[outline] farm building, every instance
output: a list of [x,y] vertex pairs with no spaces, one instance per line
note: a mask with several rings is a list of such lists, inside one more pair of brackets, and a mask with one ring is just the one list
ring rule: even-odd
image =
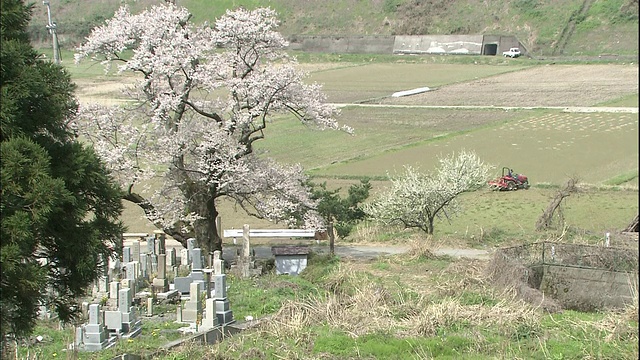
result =
[[276,274],[298,275],[307,267],[307,258],[310,251],[309,247],[305,246],[272,246],[272,253],[275,257],[275,262]]

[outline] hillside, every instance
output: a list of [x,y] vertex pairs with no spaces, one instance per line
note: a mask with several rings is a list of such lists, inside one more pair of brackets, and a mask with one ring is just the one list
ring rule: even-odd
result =
[[[638,55],[638,0],[501,0],[497,1],[453,0],[271,0],[267,2],[258,0],[176,0],[179,5],[187,7],[194,15],[195,20],[212,22],[227,9],[242,6],[249,8],[268,5],[280,13],[281,25],[280,31],[286,35],[371,35],[470,34],[487,34],[516,35],[529,51],[538,55],[596,55],[605,54]],[[61,46],[71,48],[82,40],[92,28],[112,16],[115,10],[123,3],[128,4],[134,13],[162,0],[89,0],[82,1],[60,0],[50,0],[52,16],[57,25]],[[35,42],[49,43],[49,36],[45,27],[47,23],[47,7],[39,3],[35,3],[30,32]]]

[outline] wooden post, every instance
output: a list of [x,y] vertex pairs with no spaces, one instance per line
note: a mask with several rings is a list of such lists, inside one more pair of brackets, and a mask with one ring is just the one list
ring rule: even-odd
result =
[[331,256],[335,256],[334,241],[333,222],[329,222],[328,228],[329,242],[329,251]]

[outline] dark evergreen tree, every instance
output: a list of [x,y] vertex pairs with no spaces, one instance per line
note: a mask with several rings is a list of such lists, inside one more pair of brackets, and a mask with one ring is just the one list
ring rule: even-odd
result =
[[119,219],[122,210],[121,193],[106,169],[92,149],[80,143],[69,125],[69,120],[75,115],[77,104],[74,95],[75,87],[65,69],[40,58],[30,43],[26,31],[33,5],[25,5],[22,0],[1,0],[1,28],[0,67],[1,97],[0,117],[1,163],[1,235],[0,264],[2,268],[0,304],[2,346],[8,337],[23,337],[32,332],[41,305],[50,305],[63,323],[72,320],[77,313],[77,300],[100,274],[108,257],[118,252],[123,227]]
[[358,221],[365,219],[365,212],[360,208],[360,204],[364,202],[369,196],[371,185],[368,179],[362,179],[360,183],[351,185],[346,198],[340,196],[340,188],[331,191],[326,189],[326,182],[321,184],[309,184],[313,189],[313,198],[319,201],[317,210],[327,223],[334,222],[334,227],[338,236],[343,238],[349,235],[351,231]]

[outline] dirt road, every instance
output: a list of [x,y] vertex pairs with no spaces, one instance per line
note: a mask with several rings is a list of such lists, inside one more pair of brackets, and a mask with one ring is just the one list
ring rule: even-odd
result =
[[[382,255],[392,255],[405,253],[409,250],[409,246],[393,245],[341,245],[335,247],[335,252],[337,256],[364,260],[369,259],[375,259]],[[489,259],[493,251],[487,250],[464,248],[437,248],[432,251],[437,255],[444,255],[458,258],[463,257],[478,259]],[[271,252],[271,245],[256,244],[250,248],[254,250],[256,257],[260,259],[267,259],[273,256]],[[222,253],[224,261],[235,261],[236,254],[243,248],[239,245],[225,245]],[[178,255],[184,247],[177,241],[173,239],[167,239],[166,244],[166,249],[175,248]],[[329,252],[329,247],[326,245],[314,245],[310,247],[315,253],[325,254]],[[146,241],[140,241],[140,249],[147,249]],[[125,240],[123,246],[131,246],[133,240]]]
[[[335,247],[335,254],[341,257],[359,259],[374,259],[382,255],[388,255],[401,254],[408,251],[410,247],[402,246],[384,246],[343,245]],[[454,257],[463,257],[479,259],[489,259],[492,253],[486,250],[455,248],[440,248],[433,251],[437,255],[446,255]],[[256,257],[264,259],[272,257],[271,247],[264,245],[251,246],[255,251]],[[236,254],[242,248],[239,246],[227,246],[223,251],[223,258],[227,261],[231,261],[235,260]],[[329,252],[328,246],[312,246],[312,250],[317,253],[324,254]]]

